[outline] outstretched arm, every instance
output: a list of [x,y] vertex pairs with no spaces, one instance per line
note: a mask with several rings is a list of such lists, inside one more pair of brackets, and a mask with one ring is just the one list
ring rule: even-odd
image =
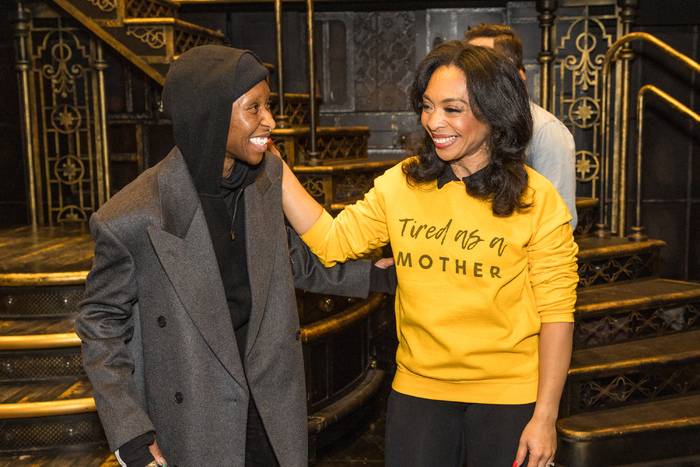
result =
[[[323,211],[323,207],[308,194],[284,160],[282,160],[283,164],[282,195],[282,204],[285,215],[293,228],[300,236],[308,231],[322,215]],[[269,139],[267,145],[267,150],[281,158],[279,151],[275,148],[271,139]]]
[[308,231],[316,222],[321,216],[323,212],[323,207],[317,202],[313,198],[303,187],[286,163],[283,163],[282,200],[282,204],[285,215],[291,225],[298,234],[302,235]]

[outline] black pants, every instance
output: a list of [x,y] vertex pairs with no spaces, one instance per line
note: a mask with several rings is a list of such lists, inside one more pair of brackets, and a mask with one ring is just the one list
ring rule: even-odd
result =
[[513,467],[521,433],[534,413],[535,404],[515,405],[489,405],[430,400],[404,395],[392,390],[388,400],[386,439],[386,467],[462,467],[465,458],[469,467]]
[[247,427],[245,467],[278,467],[279,465],[262,422],[261,418],[252,397],[251,396],[249,404]]

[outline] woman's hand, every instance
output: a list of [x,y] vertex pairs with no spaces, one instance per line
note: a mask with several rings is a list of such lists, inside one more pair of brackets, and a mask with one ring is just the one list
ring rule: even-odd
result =
[[553,460],[556,450],[557,441],[556,434],[556,421],[558,416],[559,404],[568,372],[572,350],[573,332],[573,323],[565,322],[555,322],[553,323],[542,323],[539,338],[539,379],[537,397],[534,413],[532,418],[523,431],[518,448],[514,467],[522,465],[529,452],[529,456],[528,467],[543,467],[554,466]]
[[556,451],[557,439],[555,424],[556,419],[551,421],[540,420],[533,417],[523,430],[517,452],[516,461],[518,466],[523,464],[527,455],[529,454],[528,467],[544,467],[554,465],[554,455]]

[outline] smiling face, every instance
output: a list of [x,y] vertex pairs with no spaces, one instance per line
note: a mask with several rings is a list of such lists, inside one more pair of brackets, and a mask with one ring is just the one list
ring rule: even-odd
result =
[[462,178],[474,173],[488,164],[490,157],[489,146],[490,126],[477,119],[470,107],[465,75],[459,68],[450,65],[437,68],[431,77],[423,96],[421,123],[433,140],[438,157],[449,164],[457,177]]
[[261,81],[233,103],[226,149],[223,176],[227,177],[231,173],[235,160],[241,160],[253,165],[257,164],[262,160],[271,131],[275,126],[275,121],[270,112],[270,90],[266,81]]

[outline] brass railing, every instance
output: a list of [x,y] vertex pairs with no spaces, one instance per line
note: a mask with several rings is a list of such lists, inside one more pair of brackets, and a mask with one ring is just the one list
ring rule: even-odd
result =
[[647,237],[642,226],[641,211],[642,171],[643,122],[644,120],[644,97],[646,93],[651,93],[659,97],[673,109],[693,119],[695,122],[700,124],[700,115],[695,112],[655,86],[651,85],[645,85],[638,91],[637,110],[637,133],[636,156],[636,188],[635,211],[635,226],[630,227],[632,232],[628,239],[635,241],[644,241]]
[[[609,182],[606,169],[610,139],[608,130],[611,125],[609,111],[611,99],[610,81],[609,77],[612,70],[611,66],[615,59],[619,57],[618,51],[622,49],[624,54],[628,55],[632,52],[628,47],[632,42],[639,41],[647,42],[657,47],[667,56],[686,66],[695,73],[700,73],[700,64],[699,64],[662,41],[647,33],[637,32],[625,35],[612,44],[605,56],[601,71],[602,92],[601,99],[600,162],[600,174],[599,221],[597,228],[596,235],[600,237],[610,236],[610,230],[607,223],[606,209],[607,189]],[[626,105],[618,106],[621,117],[622,132],[620,137],[624,140],[618,145],[620,153],[614,163],[618,165],[620,172],[624,173],[626,162],[624,155],[626,148],[626,137],[629,124],[629,113]],[[611,223],[616,223],[619,234],[624,235],[626,210],[625,201],[626,180],[621,179],[619,185],[620,194],[617,212],[610,212]],[[625,86],[618,97],[623,103],[627,102],[627,87]],[[641,135],[638,135],[638,161],[641,157],[640,150]],[[639,188],[641,173],[638,163],[637,184]],[[641,199],[636,208],[640,209]],[[624,82],[629,80],[628,74]],[[641,111],[638,104],[638,113]],[[638,197],[641,190],[638,189]],[[633,235],[632,239],[638,238]]]

